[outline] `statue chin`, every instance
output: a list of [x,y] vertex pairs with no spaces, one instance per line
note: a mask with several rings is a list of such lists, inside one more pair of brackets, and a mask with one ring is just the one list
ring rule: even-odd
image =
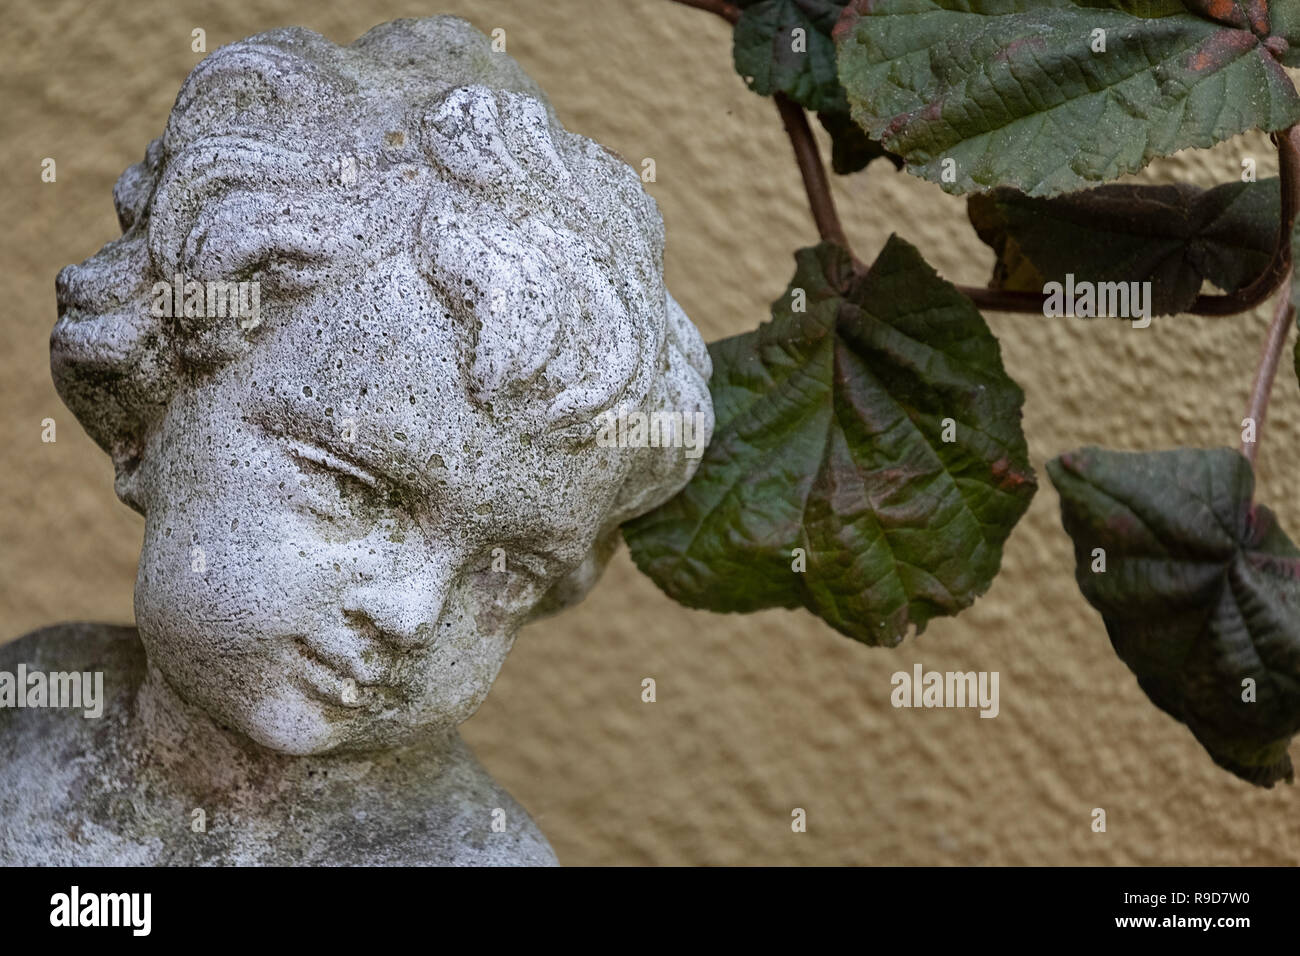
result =
[[[456,730],[484,701],[522,625],[582,599],[619,543],[619,525],[673,497],[691,477],[713,429],[708,350],[663,283],[663,221],[635,171],[612,153],[560,126],[546,97],[512,60],[461,19],[438,17],[383,24],[345,48],[303,29],[276,30],[214,51],[185,80],[166,129],[113,191],[123,236],[57,277],[59,318],[51,337],[51,370],[59,395],[115,464],[117,495],[146,518],[134,600],[137,628],[84,623],[50,626],[0,649],[0,864],[555,864],[554,853],[525,811],[483,770]],[[689,439],[646,446],[597,439],[604,420],[667,415]]]

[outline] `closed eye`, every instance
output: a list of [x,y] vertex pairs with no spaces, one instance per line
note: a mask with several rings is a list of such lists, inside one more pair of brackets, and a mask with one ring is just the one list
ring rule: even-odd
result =
[[256,279],[265,283],[276,291],[287,292],[307,289],[318,283],[328,265],[328,259],[320,254],[282,243],[244,236],[237,237],[211,229],[193,233],[186,241],[182,268],[186,275],[201,280],[243,281]]
[[244,269],[242,274],[266,282],[269,288],[278,292],[299,291],[309,289],[318,283],[325,270],[323,261],[313,256],[273,252],[263,257]]
[[336,477],[344,477],[360,483],[373,491],[380,487],[380,480],[364,468],[316,446],[302,444],[292,449],[291,453],[300,463],[304,463],[316,470],[321,470],[332,474]]
[[549,562],[540,556],[532,553],[517,554],[517,564],[538,580],[543,580],[548,576],[549,568]]

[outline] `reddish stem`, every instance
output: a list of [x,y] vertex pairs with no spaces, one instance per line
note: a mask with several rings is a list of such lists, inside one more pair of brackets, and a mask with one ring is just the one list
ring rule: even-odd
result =
[[676,0],[676,2],[710,12],[722,17],[732,24],[737,23],[741,15],[741,9],[725,0]]
[[[1191,314],[1226,316],[1248,311],[1270,298],[1280,287],[1291,267],[1291,234],[1300,206],[1300,126],[1272,135],[1278,149],[1281,187],[1281,218],[1278,237],[1270,264],[1256,280],[1233,293],[1222,295],[1198,295],[1188,310]],[[812,214],[822,241],[835,242],[852,253],[833,201],[819,150],[802,107],[781,93],[775,93],[775,100],[799,167]],[[958,289],[983,310],[1041,314],[1046,297],[1044,293],[1003,290],[958,285]],[[741,9],[725,0],[674,0],[679,3],[714,13],[734,25],[740,20]],[[863,264],[854,256],[855,268],[864,269]]]
[[[1289,281],[1279,296],[1273,319],[1268,329],[1256,370],[1245,417],[1254,421],[1254,442],[1241,442],[1241,452],[1250,462],[1253,468],[1256,460],[1268,404],[1281,356],[1296,309],[1291,300],[1291,289]],[[1283,279],[1289,278],[1289,271]]]
[[849,245],[836,210],[818,147],[802,107],[780,92],[774,98],[785,129],[789,137],[803,181],[811,211],[821,239],[849,249]]
[[[1291,235],[1300,203],[1300,127],[1292,127],[1286,131],[1272,134],[1278,149],[1281,196],[1279,230],[1270,264],[1257,279],[1233,293],[1222,295],[1198,295],[1187,311],[1192,314],[1226,316],[1248,311],[1268,300],[1282,284],[1291,266]],[[1038,292],[1025,292],[958,286],[979,308],[997,311],[1041,313],[1046,296]]]

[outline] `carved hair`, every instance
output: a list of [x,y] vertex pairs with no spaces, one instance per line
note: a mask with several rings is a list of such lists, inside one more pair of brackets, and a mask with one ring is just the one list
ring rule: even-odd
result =
[[[253,350],[266,328],[150,314],[148,289],[176,273],[191,278],[240,278],[269,256],[304,264],[352,259],[369,264],[401,251],[413,255],[426,285],[464,333],[460,357],[469,399],[486,410],[506,404],[545,431],[589,441],[599,412],[616,407],[708,411],[709,359],[698,334],[662,285],[663,222],[633,169],[597,144],[562,129],[541,92],[510,58],[462,20],[440,17],[383,24],[345,48],[301,28],[272,31],[220,49],[197,65],[179,93],[164,134],[120,180],[113,194],[125,235],[86,266],[61,272],[58,289],[65,308],[51,338],[51,367],[60,396],[116,464],[118,495],[139,509],[131,484],[144,443],[177,389]],[[644,449],[609,518],[616,523],[652,507],[682,487],[695,466],[678,447]],[[527,310],[528,323],[511,321]]]

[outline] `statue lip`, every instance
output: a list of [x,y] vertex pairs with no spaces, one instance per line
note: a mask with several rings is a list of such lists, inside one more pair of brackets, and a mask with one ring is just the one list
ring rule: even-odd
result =
[[[305,673],[300,674],[298,683],[313,696],[342,707],[359,708],[364,702],[360,693],[360,688],[383,689],[394,689],[382,681],[365,679],[361,674],[361,663],[351,657],[339,658],[328,654],[313,646],[305,637],[295,636],[292,642],[298,653],[299,659],[307,665]],[[355,686],[349,688],[349,681]]]

